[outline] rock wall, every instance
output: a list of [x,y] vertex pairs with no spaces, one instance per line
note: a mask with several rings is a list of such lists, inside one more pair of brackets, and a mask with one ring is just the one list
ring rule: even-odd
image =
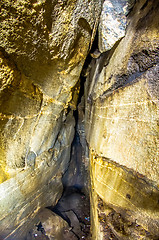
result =
[[[158,17],[159,5],[158,0],[62,0],[1,0],[0,5],[1,10],[0,15],[0,125],[0,239],[17,240],[26,239],[26,235],[38,218],[40,212],[43,208],[55,205],[61,196],[63,190],[62,177],[67,170],[64,181],[67,185],[71,184],[72,175],[76,175],[76,181],[84,187],[86,178],[81,175],[88,167],[88,156],[89,154],[91,184],[90,188],[91,205],[92,239],[96,240],[109,239],[159,239],[159,203],[158,199],[159,169],[158,165],[159,129],[158,123],[159,101],[159,23]],[[84,88],[84,94],[78,107],[78,119],[74,120],[73,112],[76,108],[80,89],[80,75],[86,58],[90,50],[92,59],[83,75],[87,76]],[[72,150],[72,158],[70,158],[71,144],[74,138],[75,126],[75,120],[77,133]],[[83,160],[79,169],[79,159]],[[97,45],[94,40],[96,32]],[[62,220],[61,225],[65,225]]]
[[[159,239],[159,204],[158,200],[159,192],[158,186],[159,182],[159,158],[158,154],[159,146],[159,128],[158,124],[159,114],[159,20],[157,16],[159,9],[158,1],[145,1],[139,0],[135,4],[126,18],[127,24],[126,23],[125,37],[121,38],[121,24],[116,25],[116,40],[111,48],[111,41],[109,41],[109,31],[99,31],[99,50],[104,48],[108,51],[102,53],[92,60],[89,67],[90,70],[86,81],[85,100],[85,124],[86,136],[90,151],[91,187],[92,223],[93,239],[105,239],[109,238],[118,239]],[[105,16],[101,16],[101,28]],[[118,3],[121,1],[109,1],[109,3]],[[119,13],[117,20],[122,21]],[[109,29],[114,28],[110,24]],[[103,26],[106,30],[109,26]],[[107,5],[105,11],[109,10]],[[107,15],[111,18],[108,11]]]
[[76,0],[71,1],[51,0],[19,0],[15,1],[9,0],[2,0],[0,3],[1,12],[0,13],[0,62],[1,66],[0,71],[1,86],[0,87],[0,157],[0,194],[0,239],[23,239],[38,211],[46,206],[55,205],[62,193],[62,188],[61,177],[66,170],[70,159],[70,151],[71,145],[74,135],[74,129],[75,121],[72,113],[76,106],[77,95],[79,90],[76,84],[79,80],[80,73],[89,50],[92,44],[101,10],[102,1]]

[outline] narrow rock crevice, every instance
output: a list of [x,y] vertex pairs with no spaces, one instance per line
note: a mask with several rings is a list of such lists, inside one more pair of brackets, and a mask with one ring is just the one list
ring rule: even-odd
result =
[[[77,239],[90,239],[90,203],[88,191],[88,184],[89,184],[88,180],[89,172],[87,168],[86,170],[85,164],[85,160],[84,151],[83,147],[81,143],[80,120],[80,112],[79,107],[83,101],[85,78],[82,71],[80,83],[80,90],[77,103],[77,108],[74,112],[75,124],[75,134],[74,139],[72,143],[70,158],[69,166],[62,178],[62,182],[64,188],[62,196],[55,207],[50,207],[48,208],[64,219],[68,224],[70,228],[69,230],[74,234]],[[87,58],[83,69],[88,67],[89,59]]]
[[[62,240],[71,238],[76,239],[90,239],[90,211],[89,186],[89,169],[85,161],[85,156],[86,146],[80,141],[85,141],[84,122],[84,108],[83,104],[84,96],[84,87],[86,78],[85,73],[86,72],[91,60],[91,56],[88,55],[83,68],[80,79],[80,89],[77,100],[76,92],[73,93],[73,100],[70,104],[70,108],[76,104],[76,110],[73,111],[73,115],[75,119],[75,133],[71,148],[70,158],[69,165],[62,178],[63,188],[63,192],[61,197],[55,206],[48,206],[47,209],[57,216],[64,220],[68,226],[67,230],[67,237],[63,235],[55,240]],[[41,221],[37,228],[42,236],[46,235],[43,225]],[[59,231],[64,231],[64,228],[60,229],[60,225],[58,225]],[[79,87],[77,82],[77,86],[75,89]]]
[[158,0],[105,0],[93,1],[87,0],[71,1],[51,0],[35,1],[21,1],[14,5],[11,0],[2,0],[0,18],[1,33],[0,38],[0,91],[0,143],[1,147],[0,156],[0,183],[1,198],[0,203],[0,239],[13,240],[100,240],[159,239],[158,145],[159,63],[159,22],[157,16],[159,5]]

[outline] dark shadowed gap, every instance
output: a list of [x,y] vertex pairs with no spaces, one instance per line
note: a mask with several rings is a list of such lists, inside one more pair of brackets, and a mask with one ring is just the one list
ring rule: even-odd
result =
[[[85,89],[85,84],[86,78],[89,73],[89,67],[92,60],[92,55],[98,48],[98,34],[96,34],[92,47],[85,61],[83,68],[81,72],[80,81],[80,90],[78,98],[77,107],[73,112],[75,120],[75,133],[73,141],[71,147],[70,159],[69,166],[62,178],[63,188],[63,192],[61,197],[56,205],[57,206],[48,206],[47,208],[52,211],[66,221],[70,227],[69,231],[73,233],[76,239],[83,239],[87,240],[91,239],[90,236],[90,201],[87,189],[85,192],[85,183],[86,175],[90,174],[86,170],[83,162],[82,161],[82,146],[80,136],[78,131],[79,117],[78,107],[81,102],[84,95]],[[43,233],[44,229],[41,223],[37,226],[37,230]],[[83,24],[83,22],[80,23]]]

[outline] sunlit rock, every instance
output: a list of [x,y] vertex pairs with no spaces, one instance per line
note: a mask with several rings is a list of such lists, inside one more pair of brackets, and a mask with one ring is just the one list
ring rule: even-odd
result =
[[[44,237],[46,239],[65,239],[81,238],[89,236],[89,203],[83,200],[84,194],[78,191],[86,187],[85,193],[90,191],[91,199],[91,215],[93,240],[118,239],[159,239],[159,207],[158,203],[159,189],[158,145],[159,131],[158,121],[159,103],[159,40],[158,1],[112,0],[99,1],[81,0],[66,1],[56,0],[19,0],[15,1],[7,0],[0,0],[0,7],[0,123],[0,239],[13,240],[26,240]],[[46,234],[41,237],[38,231],[41,222]],[[60,212],[58,217],[49,210],[39,214],[46,207],[55,211]],[[86,176],[90,168],[91,187],[87,186],[89,177]],[[98,32],[95,38],[96,30],[99,25]],[[85,65],[80,79],[81,71]],[[60,218],[61,213],[64,219]],[[65,188],[63,193],[63,183]]]
[[132,8],[135,1],[123,0],[105,0],[103,4],[102,11],[100,18],[99,27],[98,31],[99,35],[98,39],[99,41],[99,48],[100,52],[104,52],[109,50],[113,47],[115,43],[125,36],[125,32],[127,24],[127,21],[126,16],[131,8]]
[[22,240],[39,210],[43,207],[50,205],[55,205],[62,192],[62,188],[61,177],[68,167],[68,163],[70,159],[71,144],[74,136],[74,127],[75,123],[72,110],[76,110],[77,99],[76,88],[76,84],[79,80],[80,73],[89,49],[93,41],[101,9],[102,1],[91,1],[87,0],[71,1],[63,1],[57,0],[53,1],[39,0],[35,1],[21,0],[16,1],[6,0],[1,0],[0,5],[1,10],[0,15],[0,77],[1,81],[0,88],[0,180],[1,183],[0,188],[1,195],[0,206],[0,238]]
[[[87,86],[88,92],[86,96],[86,130],[87,140],[91,148],[95,149],[98,155],[107,157],[119,163],[135,170],[141,173],[157,183],[159,182],[158,173],[158,134],[159,130],[158,125],[158,113],[159,99],[158,91],[159,87],[158,74],[159,67],[158,66],[159,59],[158,54],[158,42],[159,32],[157,27],[159,23],[155,16],[157,9],[151,10],[151,3],[143,10],[141,10],[140,15],[136,12],[130,20],[135,23],[130,24],[125,36],[111,55],[104,53],[97,59],[92,60],[92,66],[90,74],[87,79]],[[143,28],[143,24],[145,17],[147,20],[147,27]],[[141,8],[143,4],[137,7]],[[93,75],[91,79],[89,77]]]
[[91,174],[92,188],[93,190],[91,195],[92,209],[92,225],[93,239],[103,240],[113,236],[113,239],[137,239],[142,236],[145,239],[157,239],[159,235],[159,215],[158,196],[159,192],[157,188],[149,181],[133,171],[123,166],[117,164],[111,160],[104,158],[98,157],[95,152],[91,152]]
[[90,72],[87,77],[85,95],[85,122],[86,138],[90,149],[91,187],[92,225],[93,239],[105,239],[109,238],[118,239],[157,239],[159,236],[159,207],[157,197],[159,194],[159,157],[158,153],[159,145],[159,128],[158,124],[159,116],[159,46],[159,21],[157,17],[158,11],[158,1],[140,1],[136,3],[127,18],[128,24],[126,32],[124,37],[108,51],[100,54],[98,58],[93,58],[89,66]]

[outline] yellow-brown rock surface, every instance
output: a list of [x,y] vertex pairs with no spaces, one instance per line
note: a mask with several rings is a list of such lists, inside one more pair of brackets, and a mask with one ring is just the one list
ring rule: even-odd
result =
[[61,176],[66,170],[68,166],[71,144],[74,134],[74,120],[71,108],[74,109],[77,101],[75,94],[78,92],[75,86],[79,79],[81,70],[94,36],[101,9],[101,1],[76,0],[72,1],[65,1],[57,0],[53,1],[43,0],[32,1],[26,0],[1,0],[0,5],[0,77],[1,81],[0,86],[0,177],[0,191],[1,195],[0,204],[0,238],[5,239],[12,239],[22,240],[30,226],[32,221],[40,209],[47,206],[56,204],[62,192]]
[[[158,124],[159,116],[159,20],[157,16],[159,9],[158,1],[138,1],[133,8],[127,19],[128,24],[125,37],[116,43],[112,50],[101,54],[98,59],[93,59],[90,65],[90,72],[86,84],[86,95],[85,99],[86,107],[85,111],[86,115],[85,124],[86,135],[90,150],[90,160],[92,190],[91,194],[93,239],[106,239],[113,236],[104,235],[110,231],[112,232],[114,239],[159,239],[159,207],[158,203],[159,189],[159,128]],[[102,203],[102,208],[98,207]]]
[[150,182],[145,178],[142,177],[137,173],[127,168],[117,164],[105,158],[99,157],[92,151],[91,158],[91,172],[92,192],[91,196],[92,208],[92,223],[93,239],[109,239],[109,229],[113,233],[114,239],[138,239],[139,237],[145,239],[157,239],[159,235],[159,220],[158,189]]
[[[0,135],[0,239],[15,240],[24,240],[28,230],[32,228],[37,215],[42,208],[56,204],[62,193],[63,189],[61,179],[69,164],[72,141],[74,137],[75,120],[73,114],[78,101],[79,88],[79,78],[86,57],[92,45],[97,27],[103,1],[77,0],[69,1],[53,0],[1,0],[0,5]],[[113,34],[116,38],[112,41],[107,35],[106,41],[102,38],[103,34],[99,35],[99,49],[90,55],[94,57],[90,63],[89,72],[85,85],[85,104],[81,101],[77,130],[81,140],[80,153],[84,162],[87,157],[89,147],[90,160],[92,233],[93,240],[112,239],[159,239],[159,173],[159,158],[158,154],[159,144],[159,23],[158,15],[159,5],[157,0],[148,1],[144,0],[134,1],[120,1],[129,7],[129,13],[124,24],[124,32],[116,36],[122,25],[122,17],[118,8],[119,1],[105,1],[113,4],[119,24]],[[106,43],[110,41],[109,51],[105,52],[107,48],[102,47],[100,54],[100,43]],[[85,112],[85,132],[84,134],[83,113]],[[107,30],[115,28],[107,24]],[[106,5],[105,11],[109,11],[109,6]],[[104,23],[104,19],[100,23],[100,28]],[[86,148],[85,133],[88,146]],[[127,23],[125,38],[124,34]]]

